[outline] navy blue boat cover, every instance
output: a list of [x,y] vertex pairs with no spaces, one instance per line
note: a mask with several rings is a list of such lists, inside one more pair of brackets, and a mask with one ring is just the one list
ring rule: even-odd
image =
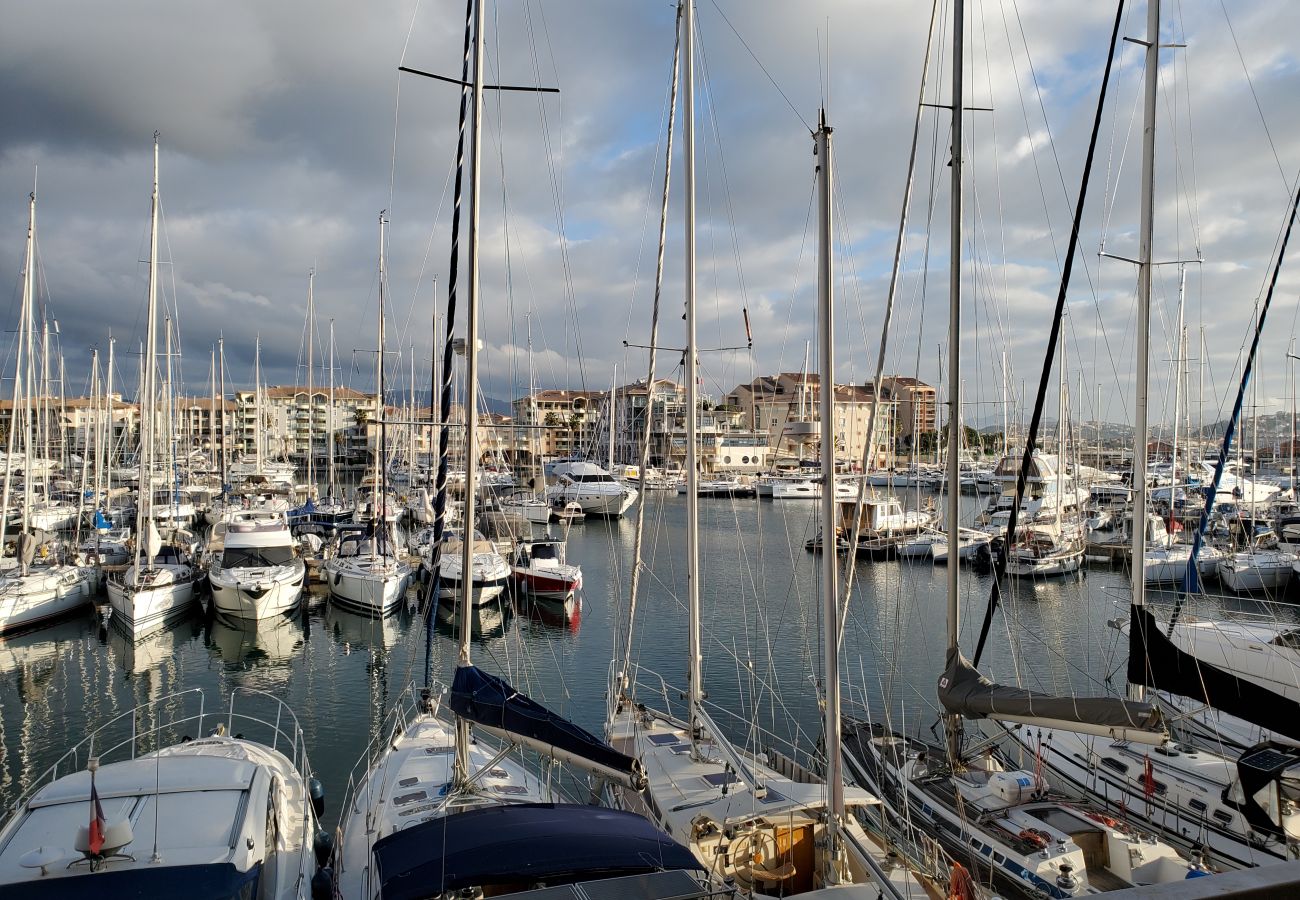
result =
[[635,778],[641,770],[636,760],[615,750],[602,740],[555,713],[516,690],[506,681],[472,666],[457,667],[450,693],[449,705],[456,714],[473,722],[546,744]]
[[73,871],[85,873],[74,877],[48,877],[7,885],[0,892],[8,900],[51,900],[69,897],[93,897],[99,900],[139,900],[143,898],[184,897],[188,900],[250,900],[258,895],[258,883],[261,872],[260,862],[244,873],[239,870],[232,863],[147,867],[91,873],[83,866]]
[[470,887],[544,882],[554,884],[664,870],[699,870],[703,868],[689,851],[637,814],[587,805],[537,804],[506,804],[450,814],[390,834],[375,843],[373,853],[383,900],[414,900]]

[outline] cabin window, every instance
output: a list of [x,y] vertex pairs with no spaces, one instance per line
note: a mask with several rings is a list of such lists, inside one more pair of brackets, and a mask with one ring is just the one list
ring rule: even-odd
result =
[[1225,824],[1229,824],[1233,821],[1233,817],[1231,813],[1222,809],[1216,809],[1212,814],[1213,818]]
[[1128,767],[1124,762],[1108,757],[1101,760],[1101,764],[1119,773],[1124,774],[1128,773]]
[[1208,808],[1206,803],[1197,799],[1190,799],[1188,802],[1189,807],[1193,810],[1202,813],[1206,812]]

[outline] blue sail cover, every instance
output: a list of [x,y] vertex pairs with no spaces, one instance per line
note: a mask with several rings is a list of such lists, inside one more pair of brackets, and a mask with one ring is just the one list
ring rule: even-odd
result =
[[474,887],[543,883],[558,884],[666,870],[703,870],[691,852],[636,814],[586,805],[538,804],[510,804],[486,807],[443,816],[393,833],[374,843],[373,855],[383,900],[414,900]]
[[642,779],[640,764],[632,758],[615,750],[600,739],[516,690],[509,683],[474,666],[457,667],[450,693],[449,705],[456,714],[470,721],[544,744],[624,774],[635,782]]

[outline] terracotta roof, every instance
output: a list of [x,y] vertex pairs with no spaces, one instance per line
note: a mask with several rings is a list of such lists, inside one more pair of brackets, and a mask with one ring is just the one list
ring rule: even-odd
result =
[[[264,395],[270,399],[290,399],[299,394],[306,394],[308,386],[277,385],[264,387]],[[334,391],[335,400],[358,400],[373,399],[375,395],[360,392],[350,388],[335,386]],[[312,393],[318,397],[328,398],[329,390],[327,386],[312,385]],[[238,393],[251,394],[252,390],[246,390]]]
[[[173,401],[175,406],[181,409],[191,409],[195,408],[206,409],[211,409],[213,405],[213,398],[209,397],[197,397],[193,398],[177,398]],[[222,409],[232,411],[236,410],[238,406],[233,400],[225,399],[217,400],[220,404]]]

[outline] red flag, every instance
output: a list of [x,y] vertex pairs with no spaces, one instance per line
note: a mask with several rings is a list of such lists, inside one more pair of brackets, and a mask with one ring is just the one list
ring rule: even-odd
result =
[[1156,791],[1156,781],[1154,777],[1151,759],[1147,756],[1144,763],[1143,782],[1143,789],[1146,796],[1149,799],[1153,797]]
[[93,769],[91,775],[91,790],[90,794],[91,810],[91,818],[89,826],[88,848],[92,855],[98,855],[104,845],[106,821],[95,785],[95,777]]

